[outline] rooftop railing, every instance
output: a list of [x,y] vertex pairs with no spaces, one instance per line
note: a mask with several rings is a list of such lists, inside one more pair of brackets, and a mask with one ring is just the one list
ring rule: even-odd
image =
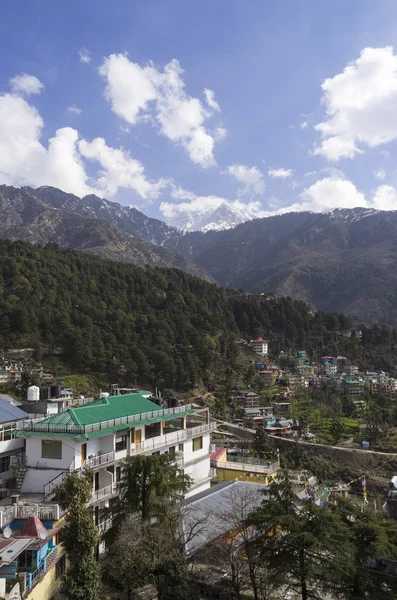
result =
[[96,431],[105,430],[110,428],[139,422],[153,419],[154,420],[172,416],[181,416],[192,408],[190,403],[179,407],[163,409],[131,415],[123,417],[99,422],[87,425],[69,425],[53,423],[46,423],[42,421],[23,421],[20,425],[20,430],[33,432],[50,433],[63,433],[68,434],[73,433],[77,435],[86,434]]
[[277,461],[267,466],[263,465],[256,465],[244,463],[233,462],[225,461],[227,462],[219,461],[211,461],[212,466],[220,469],[224,469],[241,471],[250,472],[258,474],[263,474],[267,475],[276,472],[279,468]]

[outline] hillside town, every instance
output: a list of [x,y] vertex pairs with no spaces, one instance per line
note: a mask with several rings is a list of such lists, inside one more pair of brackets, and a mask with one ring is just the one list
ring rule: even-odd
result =
[[[212,524],[193,540],[186,540],[184,550],[192,561],[192,578],[203,568],[203,552],[213,548],[214,540],[226,539],[235,525],[232,519],[214,518],[214,507],[221,502],[224,507],[250,494],[252,506],[259,506],[262,500],[261,492],[282,481],[284,456],[288,456],[288,449],[281,445],[284,439],[308,445],[324,442],[311,417],[311,407],[303,402],[308,392],[327,394],[329,387],[350,400],[350,420],[357,429],[353,439],[339,443],[364,451],[371,447],[364,415],[374,395],[381,394],[393,400],[397,395],[397,379],[383,372],[362,372],[344,356],[324,356],[314,362],[304,349],[292,355],[282,352],[276,357],[271,354],[271,341],[258,338],[244,341],[247,370],[252,370],[251,385],[246,389],[233,389],[229,399],[229,419],[221,418],[201,402],[183,401],[174,396],[163,398],[160,391],[121,387],[116,383],[93,398],[80,395],[31,359],[1,359],[2,389],[19,391],[26,378],[40,379],[41,385],[27,385],[25,399],[5,393],[0,397],[0,525],[1,533],[0,595],[8,600],[53,598],[60,589],[67,566],[67,558],[59,536],[67,512],[57,499],[57,492],[72,474],[92,473],[92,486],[88,502],[99,537],[94,553],[98,561],[106,559],[108,552],[106,536],[113,526],[108,512],[120,493],[127,460],[133,457],[165,456],[191,481],[184,495],[185,516],[184,527],[193,527],[192,512]],[[362,506],[375,502],[379,494],[368,493],[366,471],[353,480],[325,479],[306,469],[294,468],[288,472],[298,502],[308,499],[325,508],[340,498],[350,499]],[[229,586],[228,567],[224,565],[204,583],[199,576],[202,598],[211,597],[215,590]],[[389,518],[397,520],[396,506],[397,478],[392,478],[389,491],[383,487],[384,509]]]

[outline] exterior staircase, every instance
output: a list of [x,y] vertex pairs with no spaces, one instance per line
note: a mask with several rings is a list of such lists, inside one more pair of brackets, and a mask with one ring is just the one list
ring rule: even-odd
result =
[[16,493],[20,493],[22,488],[22,487],[25,477],[27,471],[26,462],[25,460],[20,460],[16,465],[12,467],[14,473],[15,483],[13,488],[13,492]]

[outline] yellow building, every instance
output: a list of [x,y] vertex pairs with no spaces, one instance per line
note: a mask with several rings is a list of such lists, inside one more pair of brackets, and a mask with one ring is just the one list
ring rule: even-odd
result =
[[260,483],[266,485],[270,484],[276,476],[280,468],[277,461],[269,461],[243,456],[228,456],[226,448],[218,448],[211,456],[211,467],[216,468],[216,477],[219,482],[224,481],[236,480]]

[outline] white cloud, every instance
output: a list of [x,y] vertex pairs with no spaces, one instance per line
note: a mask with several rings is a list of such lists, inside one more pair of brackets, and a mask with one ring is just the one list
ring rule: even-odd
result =
[[77,115],[80,115],[82,113],[82,109],[73,105],[67,108],[67,112]]
[[82,48],[79,52],[79,59],[81,63],[85,64],[89,64],[91,61],[91,57],[90,53],[86,48]]
[[171,190],[171,196],[177,200],[185,200],[185,202],[161,202],[160,206],[160,210],[167,219],[171,219],[181,214],[190,213],[204,213],[212,211],[225,203],[235,208],[245,212],[257,218],[268,215],[268,213],[264,211],[261,202],[257,201],[244,202],[238,199],[232,201],[225,198],[214,195],[202,196],[196,194],[190,190],[186,190],[174,184]]
[[[45,124],[38,111],[23,98],[13,94],[2,94],[0,98],[0,182],[10,185],[51,185],[81,196],[91,193],[114,195],[121,188],[133,189],[142,199],[148,200],[157,197],[161,189],[167,184],[163,179],[153,182],[146,179],[142,164],[134,159],[125,150],[110,148],[100,137],[90,142],[83,140],[79,141],[79,134],[75,129],[68,127],[58,129],[45,147],[40,141]],[[86,159],[97,162],[102,166],[90,179],[86,173]]]
[[[311,210],[317,212],[321,212],[327,210],[331,210],[334,208],[352,208],[360,206],[366,206],[366,201],[364,195],[358,191],[354,184],[348,180],[344,179],[336,179],[327,177],[317,181],[299,195],[302,200],[299,210]],[[290,209],[297,210],[296,205],[292,205],[296,207]]]
[[379,210],[397,210],[397,191],[394,187],[387,185],[381,185],[376,190],[371,203],[373,207]]
[[161,179],[155,182],[148,181],[144,173],[144,168],[141,162],[131,157],[129,152],[119,149],[112,148],[108,146],[103,138],[97,138],[90,142],[85,140],[81,140],[78,145],[79,151],[83,157],[90,160],[99,162],[101,169],[98,174],[94,185],[101,190],[101,192],[110,197],[114,196],[120,188],[131,189],[135,191],[140,197],[146,200],[151,200],[158,197],[162,189],[167,186],[169,182],[165,179]]
[[269,203],[269,208],[277,208],[273,212],[267,214],[282,214],[290,212],[308,211],[317,212],[324,212],[332,210],[336,208],[354,208],[358,207],[371,208],[379,210],[397,210],[397,191],[394,187],[387,185],[381,185],[376,189],[371,198],[366,198],[362,192],[360,192],[352,182],[344,178],[331,177],[327,177],[317,181],[312,185],[306,189],[299,195],[300,201],[287,206],[278,208]]
[[353,139],[341,136],[332,136],[322,141],[320,145],[314,149],[313,154],[316,155],[321,155],[325,157],[329,160],[335,162],[339,161],[342,158],[352,158],[357,154],[362,153],[362,150],[358,149]]
[[256,167],[250,167],[240,164],[234,164],[227,167],[227,172],[234,177],[241,183],[243,184],[243,187],[238,190],[238,195],[241,196],[249,195],[254,196],[263,194],[265,190],[265,183],[263,175]]
[[268,176],[271,178],[279,178],[284,179],[292,177],[293,173],[292,174],[292,169],[288,169],[280,168],[276,169],[270,168],[268,171]]
[[360,57],[346,66],[343,72],[325,80],[322,85],[324,94],[323,101],[326,107],[327,119],[314,127],[325,139],[317,153],[322,154],[331,160],[338,160],[338,158],[352,158],[359,150],[356,144],[361,144],[371,148],[390,142],[397,139],[397,58],[392,47],[374,48],[368,47],[361,51]]
[[213,138],[214,136],[215,141],[220,141],[226,138],[228,133],[227,129],[221,126],[219,127],[217,127],[213,133]]
[[215,99],[215,92],[212,90],[205,88],[204,91],[205,100],[209,107],[219,112],[220,112],[220,107],[218,103]]
[[384,180],[386,176],[386,173],[384,169],[379,169],[374,171],[374,175],[377,179]]
[[36,76],[26,74],[22,73],[23,74],[17,75],[10,79],[10,84],[12,92],[18,94],[27,96],[31,94],[40,94],[44,88],[44,86]]
[[[192,162],[206,167],[216,165],[213,153],[216,138],[205,129],[205,121],[214,114],[197,98],[192,97],[187,94],[182,76],[184,72],[176,58],[166,65],[163,72],[156,69],[151,63],[143,67],[129,60],[127,56],[120,54],[113,54],[106,58],[100,69],[100,73],[106,80],[106,96],[110,103],[114,113],[133,126],[140,120],[150,120],[168,140],[181,145],[187,151]],[[207,90],[210,94],[206,94],[213,104],[217,105],[211,91]]]
[[308,127],[308,121],[304,121],[300,123],[300,128],[304,130],[305,129]]

